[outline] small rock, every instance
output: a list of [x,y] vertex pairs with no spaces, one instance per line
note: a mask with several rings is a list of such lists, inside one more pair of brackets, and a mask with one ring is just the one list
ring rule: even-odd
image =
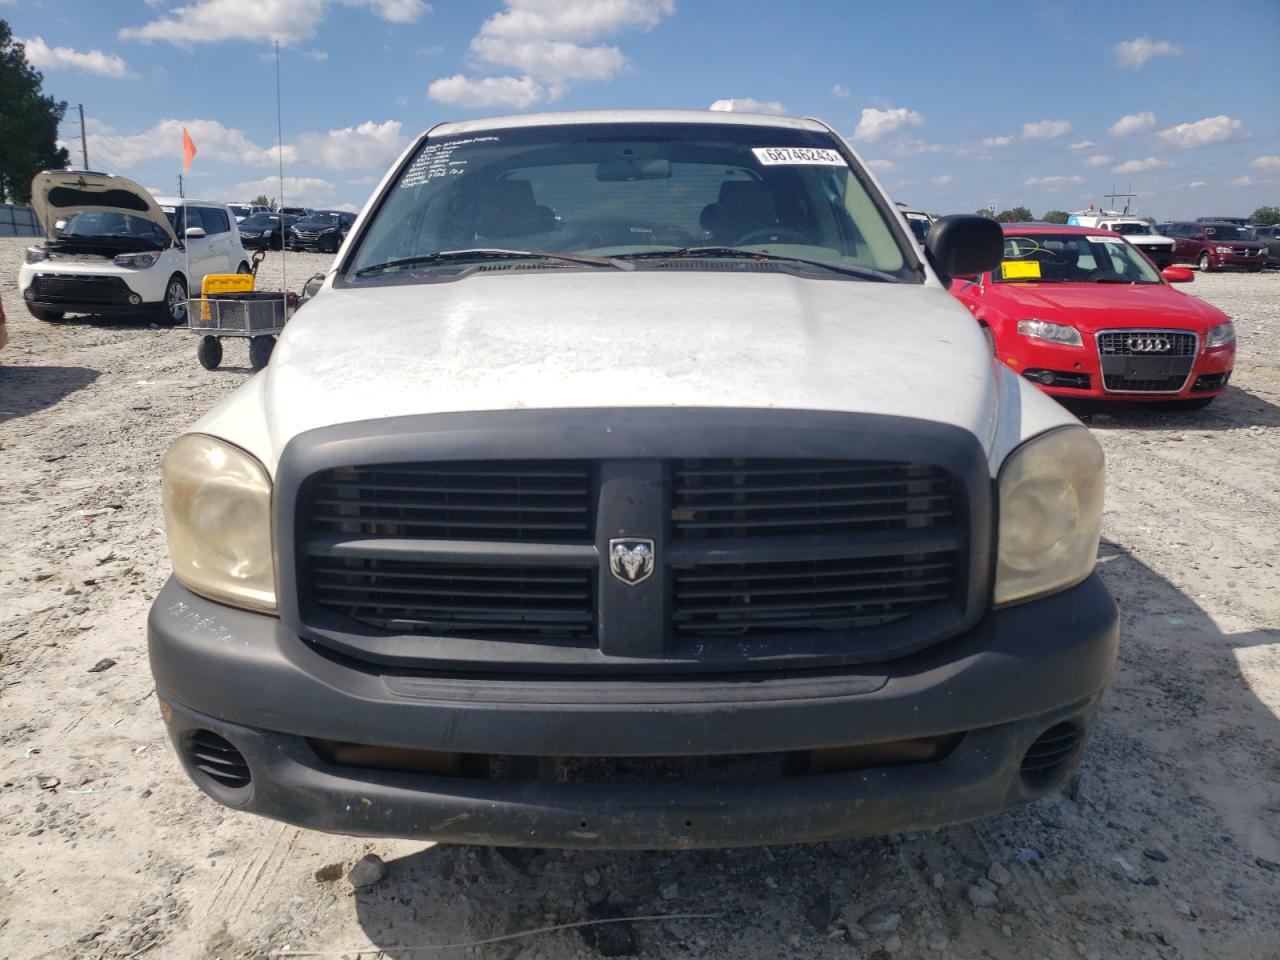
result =
[[945,887],[945,878],[941,872],[934,872],[931,883],[933,888],[940,891]]
[[341,878],[343,871],[343,863],[333,863],[320,867],[314,874],[314,879],[319,882],[324,883],[335,882]]
[[39,776],[37,779],[38,786],[44,790],[54,790],[59,786],[61,782],[59,778],[51,776]]
[[594,868],[588,868],[583,875],[583,881],[586,886],[594,888],[599,885],[601,878],[599,870]]
[[1143,851],[1143,856],[1152,861],[1161,863],[1168,862],[1169,856],[1161,850],[1152,848],[1154,849],[1147,849]]
[[1009,870],[1001,864],[997,862],[993,862],[988,870],[987,877],[999,886],[1003,886],[1009,884],[1013,878]]
[[944,933],[935,931],[928,936],[927,944],[929,949],[936,952],[940,952],[945,949],[948,943],[948,938]]
[[902,918],[900,913],[881,909],[873,911],[862,917],[859,922],[861,926],[871,934],[883,934],[892,933],[900,927]]
[[386,871],[386,865],[377,854],[367,854],[354,864],[348,874],[348,881],[357,889],[371,886],[382,880]]
[[116,661],[111,658],[102,658],[86,671],[90,673],[100,673],[105,671],[116,665]]
[[867,929],[860,924],[856,923],[852,923],[847,926],[850,939],[856,942],[864,942],[870,939],[871,935]]
[[1194,912],[1188,901],[1181,899],[1174,900],[1174,908],[1177,913],[1183,917],[1190,918],[1194,916]]
[[967,894],[969,900],[976,907],[994,907],[998,901],[998,897],[994,891],[975,884],[968,887]]
[[1009,924],[1003,924],[1001,927],[1001,935],[1008,939],[1013,938],[1013,930]]
[[887,938],[883,945],[884,951],[891,954],[899,952],[903,946],[903,941],[895,934]]
[[679,895],[679,881],[671,880],[660,882],[659,889],[659,894],[662,899],[670,901],[676,899]]
[[786,943],[793,949],[798,949],[802,941],[801,935],[798,933],[790,933],[785,939]]
[[977,885],[983,888],[993,892],[997,890],[997,885],[988,878],[986,877],[982,877],[977,880]]

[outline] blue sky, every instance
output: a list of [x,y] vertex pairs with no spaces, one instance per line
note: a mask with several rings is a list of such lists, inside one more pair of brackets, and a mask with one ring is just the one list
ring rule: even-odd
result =
[[72,104],[61,133],[79,160],[75,103],[86,104],[90,167],[122,173],[164,193],[175,193],[184,124],[199,148],[186,193],[216,200],[278,194],[273,39],[281,41],[286,196],[289,202],[356,209],[407,141],[440,120],[536,110],[623,107],[706,108],[712,105],[821,117],[851,140],[895,198],[943,213],[1025,204],[1035,212],[1078,209],[1132,182],[1139,213],[1163,219],[1211,214],[1246,215],[1262,204],[1280,205],[1280,1],[1238,0],[1227,7],[1179,2],[937,2],[883,3],[674,0],[500,0],[470,3],[408,0],[0,0],[0,11],[45,77],[45,91]]

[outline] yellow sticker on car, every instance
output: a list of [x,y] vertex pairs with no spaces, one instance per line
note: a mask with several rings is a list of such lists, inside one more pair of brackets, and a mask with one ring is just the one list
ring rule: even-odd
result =
[[1039,261],[1031,260],[1006,261],[1001,264],[1002,279],[1017,279],[1040,278],[1041,274]]

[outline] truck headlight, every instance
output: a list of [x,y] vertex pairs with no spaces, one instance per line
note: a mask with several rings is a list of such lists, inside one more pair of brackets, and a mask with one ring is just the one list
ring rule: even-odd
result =
[[1231,248],[1227,246],[1216,246],[1215,251],[1219,254],[1227,254],[1231,252]]
[[1006,459],[998,477],[999,523],[994,603],[1005,604],[1070,588],[1086,578],[1093,570],[1099,543],[1103,502],[1103,451],[1094,437],[1083,425],[1056,429],[1025,442]]
[[1082,346],[1081,335],[1077,329],[1069,325],[1053,323],[1038,319],[1018,320],[1017,328],[1020,335],[1049,342],[1074,346]]
[[1212,327],[1208,332],[1206,342],[1208,348],[1220,347],[1235,341],[1236,337],[1233,324],[1230,320],[1222,324]]
[[204,434],[190,434],[181,437],[169,447],[163,462],[162,494],[168,543],[175,575],[190,590],[209,599],[273,614],[277,608],[270,514],[271,481],[261,463],[239,448]]
[[48,259],[48,255],[46,251],[37,247],[28,247],[25,252],[25,263],[32,264],[44,261]]
[[144,253],[124,254],[117,256],[112,260],[114,264],[121,267],[139,269],[145,269],[154,265],[160,257],[160,252],[142,252]]

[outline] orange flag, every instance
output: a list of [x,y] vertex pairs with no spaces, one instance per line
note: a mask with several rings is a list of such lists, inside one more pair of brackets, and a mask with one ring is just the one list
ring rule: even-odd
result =
[[196,146],[190,136],[185,126],[182,131],[183,147],[183,164],[182,171],[186,172],[189,168],[197,152]]

